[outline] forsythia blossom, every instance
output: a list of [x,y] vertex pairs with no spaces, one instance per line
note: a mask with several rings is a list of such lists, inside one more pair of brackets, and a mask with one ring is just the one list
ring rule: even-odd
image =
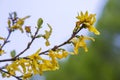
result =
[[88,28],[88,30],[96,34],[97,35],[99,35],[101,33],[93,26],[96,20],[95,15],[96,14],[92,14],[88,15],[88,11],[87,10],[85,14],[82,13],[84,12],[82,12],[79,14],[78,15],[76,18],[80,21],[76,22],[76,27],[81,27],[81,23],[84,28]]
[[[27,16],[23,18],[19,18],[17,22],[12,26],[9,28],[12,30],[14,30],[19,29],[23,34],[23,28],[22,27],[24,23],[25,19],[29,18],[31,16]],[[9,20],[8,21],[8,25],[10,25]]]
[[76,37],[71,40],[72,44],[73,42],[74,48],[74,53],[77,54],[78,54],[78,49],[80,48],[84,48],[85,52],[87,52],[88,51],[86,42],[84,41],[87,40],[91,40],[95,41],[95,39],[91,37],[79,36],[78,38]]
[[[91,14],[89,15],[87,10],[85,14],[82,13],[84,12],[82,12],[79,14],[78,15],[76,18],[79,20],[76,22],[76,27],[74,28],[74,32],[77,32],[81,27],[86,28],[91,32],[96,33],[94,34],[98,35],[101,33],[93,26],[96,20],[95,15],[96,14]],[[89,51],[88,50],[87,45],[85,40],[90,40],[95,41],[94,38],[90,37],[86,37],[82,35],[83,36],[78,36],[73,38],[71,41],[74,46],[74,54],[78,54],[78,49],[80,48],[84,48],[85,52]]]

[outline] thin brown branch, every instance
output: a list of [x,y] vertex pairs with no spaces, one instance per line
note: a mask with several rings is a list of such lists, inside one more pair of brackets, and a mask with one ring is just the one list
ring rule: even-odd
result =
[[30,48],[31,45],[36,38],[37,35],[39,31],[39,29],[38,27],[34,35],[31,40],[28,44],[26,48],[17,55],[13,58],[15,59],[21,55]]
[[70,42],[70,40],[74,38],[78,33],[79,31],[80,33],[80,30],[84,28],[83,24],[76,32],[73,32],[73,33],[69,39],[62,43],[53,47],[53,48],[47,50],[40,53],[40,55],[43,54],[47,53],[48,52],[50,51],[48,50],[54,50],[54,51],[58,49],[60,47],[65,45]]
[[10,59],[6,59],[0,60],[0,62],[2,62],[13,61],[17,60],[18,59],[11,58]]
[[5,45],[5,44],[9,42],[8,40],[12,32],[12,31],[9,30],[8,36],[7,37],[4,41],[1,47],[0,48],[1,51],[2,49]]
[[[0,72],[1,71],[7,74],[12,75],[10,73],[0,68]],[[20,78],[20,77],[13,75],[12,76],[18,80],[23,80],[21,79]]]
[[[8,44],[9,40],[10,36],[12,32],[11,28],[10,30],[8,26],[8,34],[6,38],[0,48],[1,51],[2,49],[6,44],[7,42]],[[9,19],[11,20],[12,24],[12,26],[16,23],[17,19],[17,17],[13,17],[14,13],[13,11],[13,13],[9,13]]]

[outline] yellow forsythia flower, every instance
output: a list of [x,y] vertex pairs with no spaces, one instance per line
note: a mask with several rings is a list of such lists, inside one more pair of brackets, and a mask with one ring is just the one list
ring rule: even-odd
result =
[[80,48],[84,48],[85,52],[87,52],[88,51],[87,46],[85,40],[91,40],[95,41],[95,39],[90,37],[80,36],[78,38],[76,37],[71,40],[74,46],[74,53],[77,54],[78,54],[78,49]]
[[18,68],[18,62],[17,64],[18,61],[19,60],[15,61],[11,64],[6,67],[7,71],[11,74],[9,75],[16,75],[16,73],[14,72],[19,71],[21,70]]
[[19,66],[21,66],[23,71],[21,72],[25,74],[27,71],[27,67],[30,67],[30,60],[24,59],[20,59],[18,62]]
[[68,56],[68,52],[66,51],[61,51],[61,55],[60,53],[55,54],[56,58],[60,59],[65,58]]
[[97,15],[93,14],[88,15],[88,11],[87,10],[85,14],[82,13],[84,12],[82,12],[79,14],[78,15],[76,18],[80,21],[76,22],[77,27],[80,27],[81,24],[85,25],[84,26],[84,28],[88,28],[88,30],[96,34],[97,35],[99,35],[101,33],[93,26],[96,20],[95,16]]
[[19,29],[23,34],[23,28],[22,27],[24,23],[25,19],[29,18],[31,16],[27,16],[23,18],[19,18],[17,22],[12,26],[9,28],[13,30]]
[[39,54],[41,49],[37,49],[39,50],[35,52],[35,53],[28,57],[29,58],[32,60],[31,64],[32,62],[32,66],[31,66],[34,74],[40,73],[38,71],[39,63],[38,65],[39,62],[38,61],[43,59],[39,56]]

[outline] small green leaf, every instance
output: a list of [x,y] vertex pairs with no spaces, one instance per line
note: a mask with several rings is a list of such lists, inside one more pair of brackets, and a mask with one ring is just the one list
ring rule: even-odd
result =
[[37,35],[36,38],[39,38],[44,36],[41,34]]
[[43,19],[41,18],[39,18],[37,22],[38,29],[39,28],[41,28],[41,26],[43,23]]
[[11,52],[11,56],[13,59],[16,55],[16,51],[14,50],[12,51]]
[[2,73],[2,77],[5,78],[6,77],[6,73]]
[[50,33],[52,33],[52,29],[51,25],[47,23],[47,24],[50,29]]

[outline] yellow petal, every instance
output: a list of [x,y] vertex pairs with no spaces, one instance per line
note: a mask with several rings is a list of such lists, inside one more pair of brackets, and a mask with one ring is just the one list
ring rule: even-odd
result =
[[84,16],[86,20],[88,17],[88,11],[87,10]]
[[62,59],[64,57],[60,54],[56,54],[56,56],[58,59]]
[[78,54],[78,48],[74,48],[74,55]]
[[84,15],[82,11],[81,11],[80,15],[81,14],[82,17]]
[[67,51],[63,51],[62,55],[63,57],[67,57],[68,56],[68,52]]
[[86,11],[85,16],[88,16],[88,11]]
[[88,52],[88,50],[86,46],[82,47],[84,48],[85,52]]
[[95,27],[91,26],[88,27],[89,31],[90,31],[96,34],[96,35],[100,35],[100,33]]
[[16,24],[19,25],[23,26],[22,25],[24,24],[24,20],[20,19],[19,19]]

